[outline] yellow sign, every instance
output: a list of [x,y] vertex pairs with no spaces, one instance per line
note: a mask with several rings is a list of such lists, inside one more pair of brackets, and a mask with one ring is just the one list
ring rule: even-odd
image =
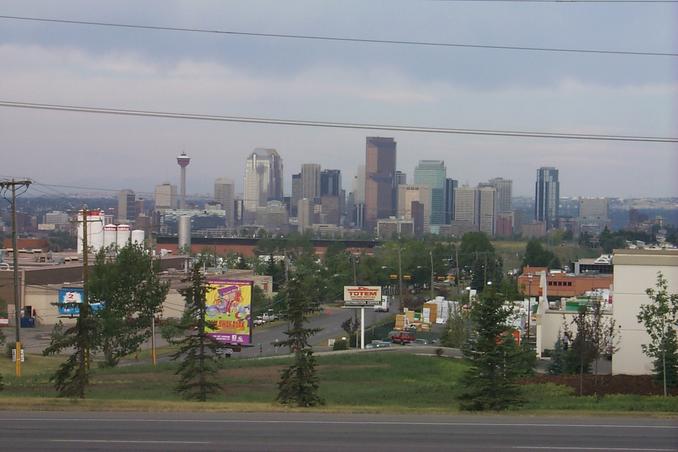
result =
[[234,345],[252,345],[251,328],[251,319],[252,281],[242,280],[208,279],[209,287],[206,296],[206,305],[207,311],[206,320],[214,323],[215,328],[211,330],[210,336],[217,342]]

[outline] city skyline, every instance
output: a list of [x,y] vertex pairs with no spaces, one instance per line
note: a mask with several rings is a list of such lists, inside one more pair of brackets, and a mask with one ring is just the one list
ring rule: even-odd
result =
[[[678,74],[671,56],[600,54],[335,42],[112,28],[0,19],[1,100],[187,113],[433,127],[675,137],[678,133]],[[155,184],[167,181],[180,186],[174,157],[184,150],[193,159],[187,173],[189,193],[210,193],[213,178],[230,177],[242,193],[242,162],[253,147],[276,148],[285,159],[285,192],[289,193],[290,178],[310,156],[324,168],[340,169],[346,182],[355,175],[357,161],[362,161],[364,136],[391,135],[399,145],[398,168],[411,175],[418,159],[445,160],[449,176],[469,185],[499,176],[515,181],[514,194],[530,196],[534,169],[551,165],[561,170],[562,195],[632,197],[677,195],[678,183],[672,173],[678,164],[676,143],[644,143],[457,135],[195,121],[33,110],[0,107],[0,143],[12,156],[2,175],[29,177],[44,183],[150,191]],[[550,4],[503,4],[499,2],[317,2],[297,0],[283,4],[268,0],[240,3],[237,8],[225,8],[219,2],[129,1],[93,5],[79,0],[0,2],[4,14],[209,29],[436,42],[581,49],[677,52],[675,37],[678,5],[557,2]]]

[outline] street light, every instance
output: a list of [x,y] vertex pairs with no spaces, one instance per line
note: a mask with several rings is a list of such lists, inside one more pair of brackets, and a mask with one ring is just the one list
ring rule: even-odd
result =
[[531,288],[532,276],[530,273],[528,276],[528,302],[527,325],[527,330],[526,339],[528,346],[529,344],[530,339],[531,319]]

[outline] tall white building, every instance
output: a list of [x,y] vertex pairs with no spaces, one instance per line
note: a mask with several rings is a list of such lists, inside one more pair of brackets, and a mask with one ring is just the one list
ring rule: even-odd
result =
[[496,191],[496,213],[506,213],[512,211],[512,180],[504,179],[500,177],[498,178],[494,178],[489,181],[489,185],[493,186]]
[[311,199],[303,198],[298,201],[298,224],[299,232],[303,233],[307,230],[311,229],[313,225],[314,209],[313,211],[314,205]]
[[312,199],[321,197],[320,183],[321,177],[321,168],[320,164],[312,163],[305,164],[302,164],[301,171],[301,178],[302,198],[307,198]]
[[231,227],[234,226],[234,183],[231,179],[223,178],[219,178],[215,180],[214,189],[214,199],[221,204],[221,208],[225,211],[226,224]]
[[477,217],[477,192],[476,188],[465,185],[457,188],[454,193],[455,199],[455,215],[454,217],[456,222],[463,222],[474,225],[478,224]]
[[477,190],[478,205],[477,206],[478,212],[477,216],[478,220],[478,227],[480,231],[485,233],[491,237],[495,235],[496,213],[497,209],[496,204],[496,192],[495,188],[487,185],[480,185]]
[[257,208],[266,206],[269,200],[282,200],[283,194],[283,169],[282,160],[278,153],[275,149],[269,149],[257,148],[251,153],[246,162],[244,181],[244,207],[246,219],[250,221],[256,216]]
[[365,165],[359,165],[355,176],[353,181],[352,190],[354,198],[354,202],[357,204],[364,204],[365,200]]
[[170,209],[175,209],[177,206],[177,187],[168,183],[164,183],[156,186],[154,199],[155,203],[155,210]]

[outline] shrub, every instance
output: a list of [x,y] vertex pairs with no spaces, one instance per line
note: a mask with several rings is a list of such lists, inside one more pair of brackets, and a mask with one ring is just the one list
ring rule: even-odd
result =
[[347,341],[343,339],[338,339],[340,340],[335,340],[333,347],[334,352],[335,351],[344,350],[348,350],[348,345]]

